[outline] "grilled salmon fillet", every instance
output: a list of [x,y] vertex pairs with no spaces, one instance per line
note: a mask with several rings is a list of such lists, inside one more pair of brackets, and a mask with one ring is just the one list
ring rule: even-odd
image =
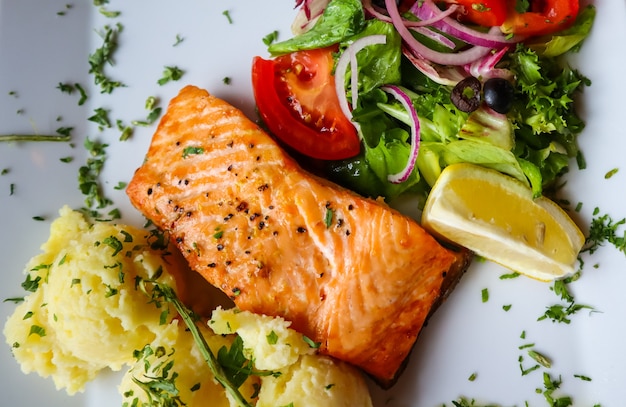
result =
[[459,279],[470,259],[466,251],[457,252],[442,246],[413,220],[390,208],[380,201],[365,198],[305,171],[277,145],[273,139],[234,107],[196,87],[187,86],[172,100],[155,133],[145,160],[127,187],[127,193],[133,205],[158,227],[168,232],[191,266],[209,282],[229,295],[240,309],[283,318],[292,322],[292,327],[319,345],[319,351],[360,367],[385,388],[394,383],[427,318]]

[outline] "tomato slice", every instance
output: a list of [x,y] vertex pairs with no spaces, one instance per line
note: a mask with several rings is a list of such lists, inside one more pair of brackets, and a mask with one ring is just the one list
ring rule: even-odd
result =
[[360,151],[361,145],[356,129],[349,119],[342,112],[335,89],[334,77],[332,73],[334,48],[326,48],[294,52],[269,60],[258,57],[254,57],[252,69],[252,84],[258,110],[267,127],[275,137],[302,154],[318,159],[329,160],[337,160],[356,156]]
[[502,31],[506,33],[512,33],[529,36],[534,36],[551,34],[569,27],[575,20],[580,8],[579,0],[538,0],[531,2],[531,7],[529,11],[523,13],[519,13],[515,11],[516,0],[507,0],[509,6],[508,16],[502,27]]
[[458,14],[458,18],[463,21],[467,21],[486,27],[501,26],[507,18],[507,7],[506,0],[457,0],[453,2],[459,5],[463,8]]

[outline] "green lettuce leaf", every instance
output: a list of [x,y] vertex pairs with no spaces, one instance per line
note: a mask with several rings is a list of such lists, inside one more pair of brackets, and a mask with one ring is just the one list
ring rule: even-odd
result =
[[[357,53],[357,60],[359,89],[359,93],[368,93],[380,86],[392,84],[399,84],[401,80],[400,66],[402,57],[401,46],[401,37],[391,23],[386,23],[379,20],[368,20],[364,28],[359,34],[349,38],[343,45],[346,46],[351,42],[363,37],[382,34],[386,36],[386,44],[368,46]],[[346,73],[346,82],[348,85],[351,75],[350,68]]]
[[480,141],[470,140],[459,140],[444,145],[432,146],[432,148],[439,148],[445,166],[457,163],[471,163],[494,169],[510,175],[527,184],[528,181],[514,154],[510,151],[491,144]]
[[365,18],[363,8],[360,0],[331,0],[320,18],[310,30],[285,41],[269,44],[268,51],[274,56],[280,55],[301,50],[323,48],[336,44],[361,32],[365,24]]
[[595,18],[596,10],[593,5],[589,5],[581,10],[580,10],[575,22],[571,27],[552,36],[539,38],[538,40],[528,44],[530,48],[535,50],[541,55],[548,57],[554,57],[565,54],[570,51],[577,51],[583,41],[589,34]]

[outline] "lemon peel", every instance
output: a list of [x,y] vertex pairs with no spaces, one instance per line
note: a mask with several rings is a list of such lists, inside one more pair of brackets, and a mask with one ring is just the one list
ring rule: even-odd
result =
[[472,164],[460,163],[445,168],[433,187],[425,204],[421,221],[424,228],[436,236],[465,247],[485,258],[521,274],[543,281],[551,281],[573,274],[576,260],[585,240],[584,235],[568,214],[556,203],[545,197],[533,198],[532,190],[520,181],[497,171]]

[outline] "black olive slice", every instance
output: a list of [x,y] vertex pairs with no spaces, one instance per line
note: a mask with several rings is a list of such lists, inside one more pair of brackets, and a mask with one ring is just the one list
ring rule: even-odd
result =
[[471,112],[475,110],[480,106],[481,100],[481,82],[476,78],[470,76],[460,81],[453,89],[450,97],[453,104],[460,110],[464,112]]

